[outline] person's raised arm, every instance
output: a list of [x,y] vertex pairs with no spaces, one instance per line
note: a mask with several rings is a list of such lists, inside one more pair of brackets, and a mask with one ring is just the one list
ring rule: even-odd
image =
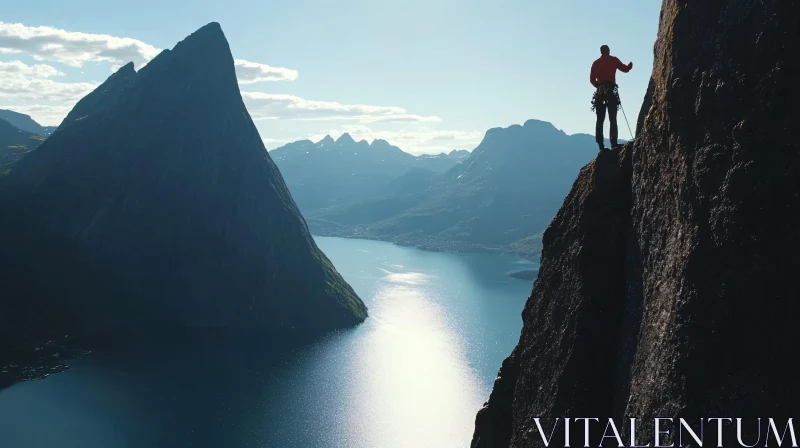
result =
[[625,73],[627,73],[631,70],[633,66],[632,62],[631,62],[627,65],[623,64],[618,58],[616,58],[617,64],[617,68],[621,71]]

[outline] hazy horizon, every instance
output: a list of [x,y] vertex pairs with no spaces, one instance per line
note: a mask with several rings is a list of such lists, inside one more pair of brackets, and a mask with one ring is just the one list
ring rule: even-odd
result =
[[[365,0],[349,0],[333,6],[319,0],[268,4],[245,1],[217,3],[206,0],[165,4],[151,0],[130,4],[109,4],[94,0],[78,0],[67,5],[54,0],[29,1],[5,13],[0,24],[0,72],[6,81],[0,92],[0,107],[31,115],[41,125],[57,125],[76,102],[126,62],[133,61],[137,69],[202,25],[213,21],[220,22],[234,54],[243,97],[268,150],[293,141],[351,134],[355,140],[383,139],[413,154],[448,152],[453,149],[474,149],[488,129],[520,124],[531,118],[547,121],[569,134],[593,132],[594,115],[589,109],[592,87],[588,81],[589,68],[604,43],[625,62],[634,61],[634,71],[617,77],[629,121],[636,119],[650,74],[660,6],[659,2],[620,1],[615,8],[584,1],[547,2],[511,0],[500,7],[488,2],[423,1],[391,1],[377,6]],[[620,138],[630,137],[623,125]]]

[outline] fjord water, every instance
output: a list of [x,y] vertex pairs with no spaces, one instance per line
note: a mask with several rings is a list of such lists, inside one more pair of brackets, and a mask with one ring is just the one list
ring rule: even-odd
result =
[[71,369],[43,380],[18,384],[0,391],[0,448],[74,447],[89,448],[187,447],[216,448],[241,447],[381,447],[468,447],[476,412],[488,396],[498,368],[517,341],[521,324],[520,315],[532,283],[511,278],[506,273],[532,266],[514,256],[490,254],[452,254],[427,252],[383,242],[317,237],[319,246],[369,307],[370,317],[356,328],[313,339],[301,338],[283,333],[197,331],[124,340],[111,340],[87,356],[70,362]]

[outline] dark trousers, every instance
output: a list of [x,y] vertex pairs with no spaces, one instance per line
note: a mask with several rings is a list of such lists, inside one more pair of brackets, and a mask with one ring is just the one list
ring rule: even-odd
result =
[[601,101],[596,104],[597,121],[596,124],[596,142],[600,144],[604,143],[604,135],[603,135],[606,112],[608,110],[610,125],[610,140],[613,147],[617,144],[618,136],[617,113],[617,108],[615,104],[609,104]]

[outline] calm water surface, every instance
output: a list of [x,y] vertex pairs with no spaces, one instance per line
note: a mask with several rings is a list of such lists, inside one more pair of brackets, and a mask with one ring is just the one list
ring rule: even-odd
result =
[[0,391],[0,448],[77,447],[83,448],[196,447],[204,448],[265,447],[449,448],[469,446],[475,414],[487,397],[500,364],[516,343],[521,325],[520,314],[532,284],[506,276],[507,272],[536,266],[512,256],[477,254],[442,254],[401,247],[382,242],[317,237],[318,244],[369,307],[370,318],[359,327],[313,340],[300,340],[279,334],[238,334],[211,332],[175,335],[167,344],[162,337],[132,341],[111,341],[90,355],[71,362],[72,369],[42,381],[21,383]]

